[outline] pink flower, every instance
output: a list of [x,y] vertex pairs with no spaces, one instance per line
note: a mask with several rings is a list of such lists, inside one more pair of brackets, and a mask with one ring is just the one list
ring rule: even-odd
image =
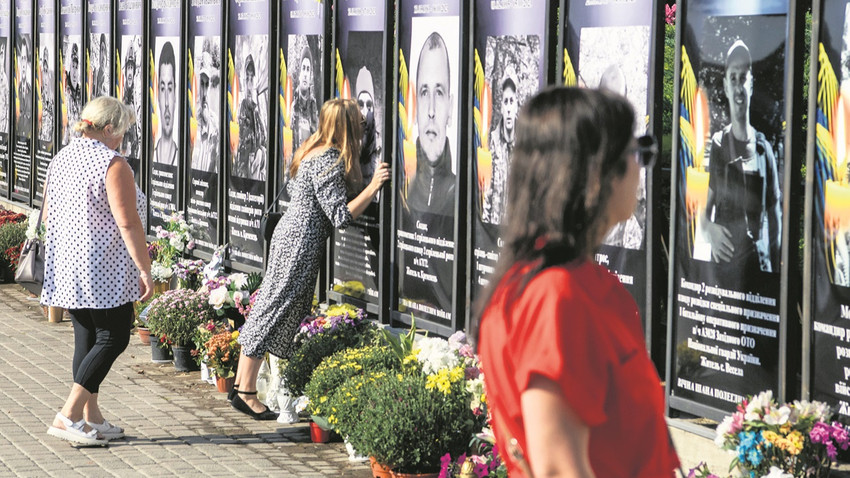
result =
[[675,23],[676,17],[677,6],[675,5],[669,6],[671,5],[665,5],[665,17],[666,23],[671,25]]

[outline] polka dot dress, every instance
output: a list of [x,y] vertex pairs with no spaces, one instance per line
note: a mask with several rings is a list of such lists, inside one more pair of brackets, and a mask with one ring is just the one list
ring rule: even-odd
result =
[[301,322],[310,311],[322,254],[327,240],[334,228],[346,228],[352,218],[347,205],[343,163],[338,161],[341,152],[333,147],[301,164],[297,176],[287,185],[291,200],[290,206],[276,227],[271,241],[269,260],[265,276],[252,311],[238,338],[245,356],[262,357],[266,351],[282,358],[291,358],[294,346],[293,340]]
[[[41,304],[72,309],[88,308],[97,309],[113,308],[140,299],[139,273],[129,254],[109,207],[105,183],[107,169],[112,159],[120,155],[98,141],[86,138],[76,138],[52,160],[48,170],[46,195],[48,204],[47,231],[45,246],[45,270]],[[141,218],[145,218],[145,196],[136,186],[136,208]]]

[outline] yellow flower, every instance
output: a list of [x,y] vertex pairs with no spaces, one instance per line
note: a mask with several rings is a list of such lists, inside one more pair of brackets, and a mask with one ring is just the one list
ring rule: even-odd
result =
[[321,396],[319,400],[320,403],[325,403],[328,399],[328,397],[326,396]]
[[236,340],[239,336],[239,331],[237,330],[232,332],[231,337],[232,340]]

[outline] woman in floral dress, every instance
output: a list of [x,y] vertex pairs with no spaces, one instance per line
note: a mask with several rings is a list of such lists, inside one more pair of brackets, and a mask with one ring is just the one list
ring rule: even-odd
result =
[[[282,358],[289,358],[293,351],[293,339],[300,323],[310,310],[322,253],[333,229],[345,227],[363,212],[389,177],[388,165],[382,163],[368,185],[362,189],[362,177],[358,160],[364,120],[355,101],[334,99],[325,103],[320,111],[318,131],[306,140],[296,153],[289,170],[292,179],[288,185],[291,203],[275,230],[271,243],[269,260],[265,277],[249,319],[243,328],[238,340],[242,346],[235,383],[238,393],[234,392],[231,403],[234,408],[258,420],[272,420],[278,417],[256,398],[256,380],[264,354],[268,352]],[[350,202],[346,198],[356,195]]]

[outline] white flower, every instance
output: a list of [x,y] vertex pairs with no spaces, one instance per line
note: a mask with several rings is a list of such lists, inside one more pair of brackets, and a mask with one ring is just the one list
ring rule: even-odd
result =
[[245,297],[244,291],[237,291],[233,293],[232,299],[234,304],[242,304]]
[[457,331],[448,338],[448,343],[454,350],[458,350],[462,345],[466,344],[466,334],[462,331]]
[[760,393],[752,398],[752,400],[747,405],[744,417],[745,421],[751,421],[760,420],[764,413],[769,410],[773,402],[772,390],[768,390]]
[[224,287],[220,287],[215,289],[210,292],[209,299],[208,303],[214,307],[217,310],[222,308],[229,296],[227,289]]
[[781,407],[772,409],[765,415],[764,420],[766,424],[771,425],[781,425],[785,424],[788,420],[791,412],[791,409],[787,406],[783,406]]
[[733,420],[733,416],[726,416],[721,423],[717,426],[716,430],[716,434],[714,442],[717,446],[721,448],[724,446],[726,437],[725,436],[731,431]]
[[164,282],[171,278],[173,271],[171,267],[165,266],[157,261],[153,261],[151,265],[151,276],[155,281]]
[[816,421],[829,421],[829,419],[832,415],[832,411],[830,407],[827,403],[818,401],[800,401],[798,400],[793,402],[793,406],[790,421],[795,424],[799,419],[812,417]]
[[184,246],[183,241],[176,237],[171,237],[173,238],[169,239],[169,244],[175,249],[179,252],[183,252]]
[[416,352],[418,361],[422,364],[424,373],[429,374],[433,374],[444,368],[452,368],[458,365],[459,361],[459,357],[446,340],[439,338],[424,337],[417,342],[417,348]]
[[245,288],[247,284],[247,275],[243,273],[234,273],[229,276],[230,281],[233,288],[240,290]]
[[772,466],[768,474],[763,476],[762,478],[794,478],[792,474],[786,473],[781,469],[775,466]]

